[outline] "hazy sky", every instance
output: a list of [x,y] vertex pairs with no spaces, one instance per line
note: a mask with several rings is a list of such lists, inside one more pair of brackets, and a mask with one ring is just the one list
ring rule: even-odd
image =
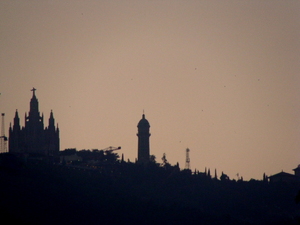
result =
[[32,94],[31,89],[35,86],[40,112],[44,114],[47,126],[51,108],[60,129],[61,150],[67,148],[88,149],[101,149],[111,146],[122,146],[121,153],[133,162],[137,156],[137,123],[142,117],[143,109],[151,125],[150,152],[156,156],[159,163],[164,152],[171,164],[179,163],[182,169],[185,164],[185,148],[190,148],[191,167],[204,171],[205,167],[225,173],[236,179],[237,172],[247,180],[251,178],[262,179],[263,172],[270,176],[282,170],[290,173],[300,162],[300,75],[300,1],[203,1],[199,0],[177,1],[98,1],[49,1],[31,0],[23,1],[1,0],[0,5],[0,104],[0,111],[6,113],[5,122],[7,134],[17,108],[24,126],[24,114],[29,111],[29,104]]

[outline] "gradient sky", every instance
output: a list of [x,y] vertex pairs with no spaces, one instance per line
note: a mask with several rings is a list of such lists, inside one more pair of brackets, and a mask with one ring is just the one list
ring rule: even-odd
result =
[[207,167],[213,172],[216,167],[219,176],[223,170],[232,179],[237,179],[237,173],[246,180],[252,178],[261,179],[264,171],[268,176],[282,171],[293,173],[292,169],[300,163],[300,87],[300,1],[200,1],[104,1],[100,0],[74,1],[46,1],[35,0],[21,1],[1,0],[0,8],[0,111],[6,113],[5,124],[7,134],[17,108],[24,126],[24,114],[29,111],[29,104],[32,94],[31,89],[35,86],[40,112],[44,114],[47,126],[51,108],[60,129],[61,150],[67,148],[88,149],[101,149],[111,146],[122,146],[121,153],[133,162],[137,156],[137,123],[141,118],[144,109],[151,126],[150,149],[160,163],[164,152],[171,164],[179,163],[182,169],[185,164],[185,148],[190,148],[191,168],[203,171]]

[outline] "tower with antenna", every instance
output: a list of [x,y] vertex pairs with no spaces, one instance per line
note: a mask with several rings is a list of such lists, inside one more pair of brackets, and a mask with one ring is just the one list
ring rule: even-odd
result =
[[0,144],[0,153],[4,153],[7,152],[7,137],[5,135],[5,126],[4,121],[5,121],[4,119],[5,113],[3,113],[1,114],[2,120],[1,125],[1,129]]
[[141,164],[146,164],[149,162],[150,158],[150,146],[149,139],[151,134],[150,133],[150,125],[148,121],[145,117],[145,115],[143,112],[142,118],[139,122],[137,126],[138,128],[138,134],[137,132],[138,140],[138,160],[137,162]]
[[185,169],[190,170],[190,159],[189,154],[190,150],[188,147],[186,150],[186,156]]

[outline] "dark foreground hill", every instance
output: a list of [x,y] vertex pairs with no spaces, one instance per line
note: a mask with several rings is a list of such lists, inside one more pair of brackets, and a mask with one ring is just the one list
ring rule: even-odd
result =
[[155,224],[298,224],[300,206],[295,203],[294,199],[300,186],[288,184],[267,184],[260,181],[240,182],[229,181],[209,180],[179,171],[169,172],[165,169],[157,168],[144,168],[135,164],[117,164],[103,171],[62,166],[30,165],[13,168],[0,168],[1,187],[0,206],[1,221],[11,221],[7,224]]

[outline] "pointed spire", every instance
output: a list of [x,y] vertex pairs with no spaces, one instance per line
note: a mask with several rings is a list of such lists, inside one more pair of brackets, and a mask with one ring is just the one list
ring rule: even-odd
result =
[[16,109],[14,120],[13,129],[16,130],[14,129],[19,130],[20,130],[20,121],[18,113],[18,112]]
[[52,110],[51,109],[49,120],[49,124],[48,128],[51,129],[49,128],[54,129],[55,127],[55,123]]
[[50,117],[51,118],[53,118],[53,112],[51,108]]
[[16,109],[14,120],[14,122],[18,122],[19,118],[18,111]]
[[16,108],[15,117],[15,118],[19,118],[18,111]]
[[32,88],[31,91],[33,92],[32,96],[31,101],[37,101],[37,99],[35,93],[36,89],[34,88]]
[[38,120],[40,118],[39,113],[38,104],[39,106],[38,99],[36,97],[35,93],[36,89],[34,87],[31,91],[33,92],[33,95],[30,102],[30,107],[29,116],[31,119]]

